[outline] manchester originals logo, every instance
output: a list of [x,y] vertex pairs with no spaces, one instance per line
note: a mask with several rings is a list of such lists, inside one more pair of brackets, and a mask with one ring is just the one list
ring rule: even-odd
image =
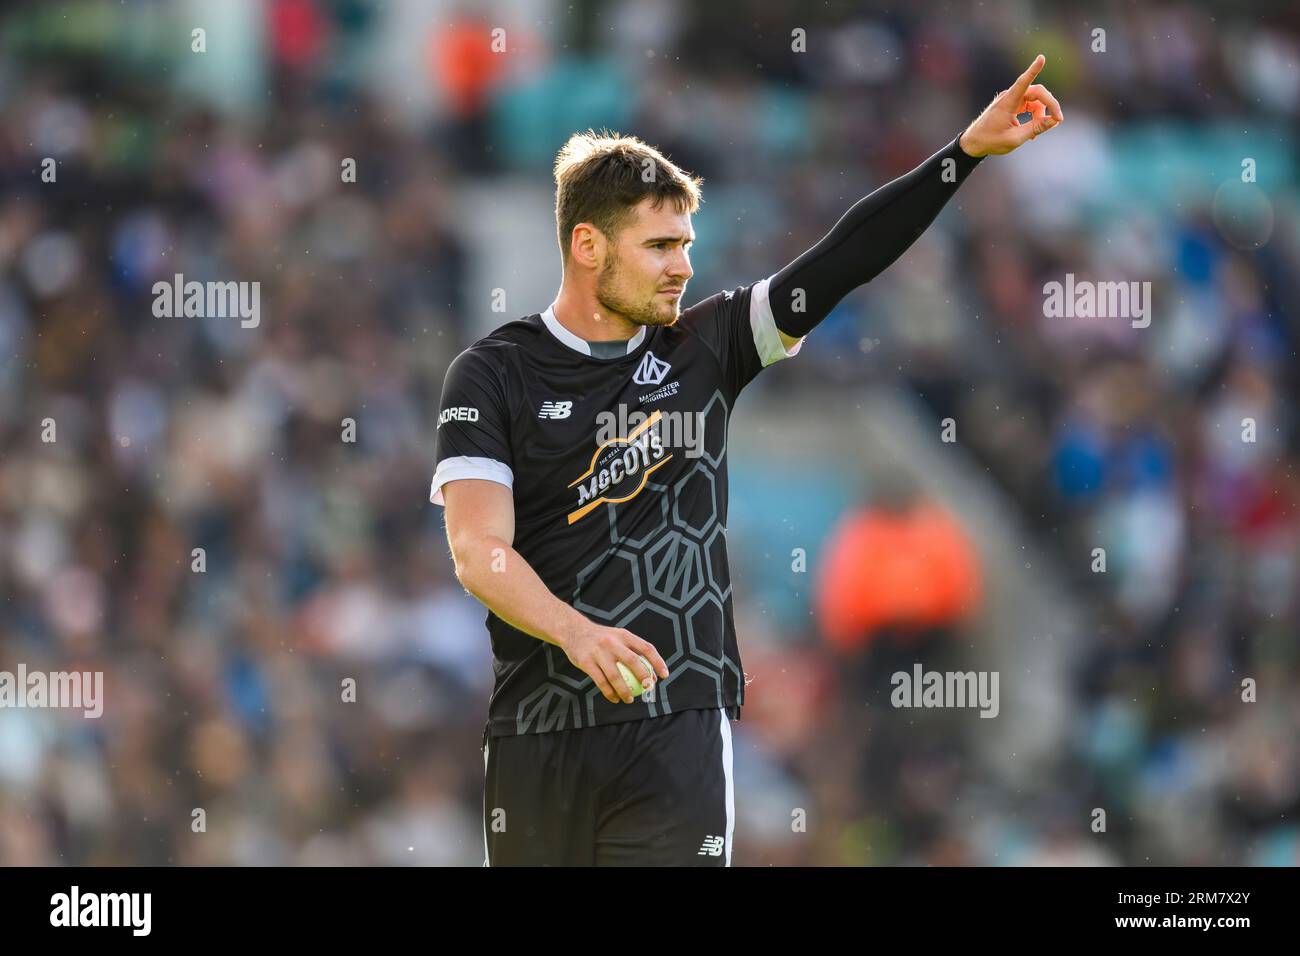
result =
[[628,435],[613,438],[597,447],[588,470],[567,487],[578,489],[577,509],[568,515],[568,525],[574,523],[604,502],[617,503],[630,500],[642,491],[650,474],[671,460],[672,455],[666,453],[658,428],[662,413],[656,411]]
[[670,364],[655,357],[652,352],[647,352],[633,376],[633,380],[636,384],[645,385],[656,385],[662,382],[670,369]]

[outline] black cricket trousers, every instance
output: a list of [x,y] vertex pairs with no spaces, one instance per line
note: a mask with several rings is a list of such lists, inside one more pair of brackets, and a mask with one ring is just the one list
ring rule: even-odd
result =
[[734,820],[731,719],[724,708],[686,710],[660,716],[586,728],[486,738],[483,746],[485,765],[484,818],[485,866],[730,866]]

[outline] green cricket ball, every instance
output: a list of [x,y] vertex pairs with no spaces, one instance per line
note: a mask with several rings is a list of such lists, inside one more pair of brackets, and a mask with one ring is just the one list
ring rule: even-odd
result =
[[[628,667],[620,661],[616,663],[619,671],[634,697],[638,697],[645,693],[646,689]],[[640,659],[644,662],[647,668],[653,673],[653,669],[647,659],[641,654]]]

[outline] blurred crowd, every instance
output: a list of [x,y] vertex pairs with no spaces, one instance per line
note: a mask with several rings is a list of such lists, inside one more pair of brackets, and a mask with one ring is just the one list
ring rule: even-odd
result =
[[[1041,50],[1067,122],[1014,155],[985,160],[932,228],[887,274],[847,298],[794,359],[763,374],[746,397],[893,381],[957,424],[967,464],[1002,486],[1092,622],[1069,688],[1078,712],[1052,773],[1014,787],[982,766],[970,739],[986,722],[891,710],[887,674],[904,661],[970,667],[970,627],[958,613],[924,625],[809,606],[801,628],[765,625],[741,558],[735,600],[746,671],[761,675],[737,730],[737,864],[1300,863],[1300,606],[1295,352],[1300,306],[1298,13],[1253,18],[1231,6],[993,3],[936,10],[892,4],[625,0],[466,5],[348,0],[239,1],[259,82],[181,83],[197,12],[157,14],[154,4],[18,3],[0,19],[0,670],[103,670],[107,703],[99,721],[56,710],[0,710],[0,864],[481,864],[481,733],[493,674],[483,610],[456,582],[429,484],[438,397],[447,363],[493,321],[473,277],[515,269],[484,252],[466,195],[521,176],[550,189],[550,160],[569,131],[603,125],[639,135],[706,180],[689,301],[770,275],[821,236],[853,201],[942,147]],[[1152,323],[1045,316],[1042,286],[1065,277],[1151,282]],[[152,285],[173,278],[261,282],[261,319],[157,317]],[[937,520],[947,557],[922,549],[897,580],[957,561],[963,594],[979,594],[957,510]],[[852,513],[810,569],[853,591]],[[394,76],[396,37],[416,51],[416,69]],[[144,16],[162,22],[134,44],[119,42]],[[1108,808],[1105,836],[1088,828],[1094,807]],[[506,54],[491,52],[494,27],[505,27]]]

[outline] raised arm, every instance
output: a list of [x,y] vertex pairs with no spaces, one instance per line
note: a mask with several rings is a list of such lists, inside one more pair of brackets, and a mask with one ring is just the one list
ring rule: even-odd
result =
[[[772,278],[767,294],[782,343],[788,350],[824,318],[846,294],[877,276],[914,243],[985,155],[1007,153],[1064,120],[1056,99],[1045,87],[1032,83],[1046,61],[1040,54],[1010,88],[1001,92],[961,134],[913,170],[870,193],[851,207],[827,235]],[[1016,117],[1027,112],[1032,116],[1022,124]]]

